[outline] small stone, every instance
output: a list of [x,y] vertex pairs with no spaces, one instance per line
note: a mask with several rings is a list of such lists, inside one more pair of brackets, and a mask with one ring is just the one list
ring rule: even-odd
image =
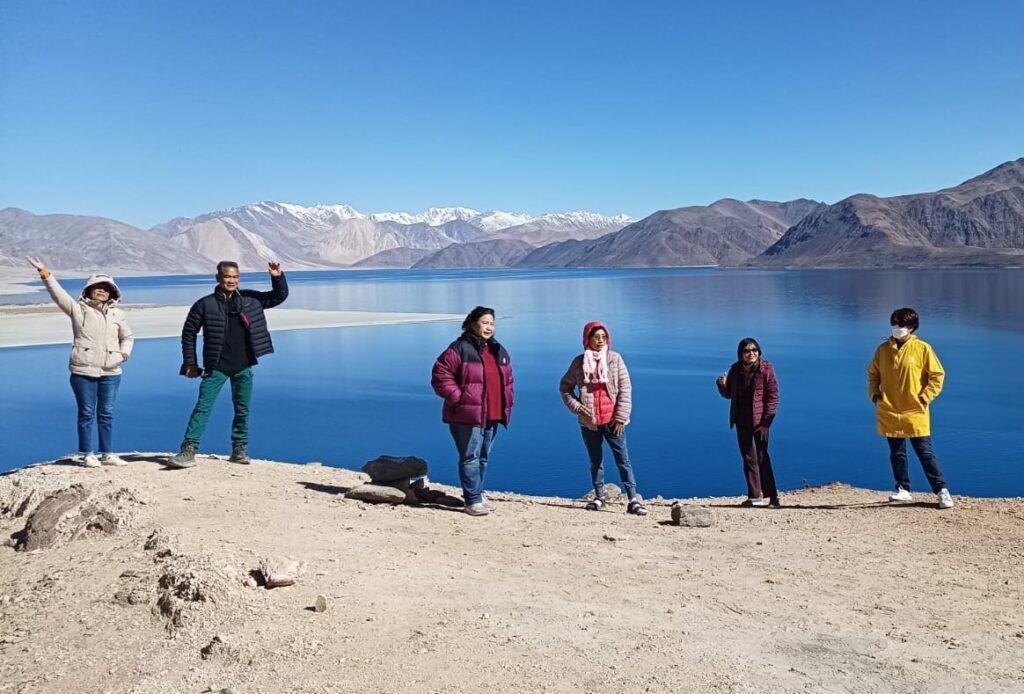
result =
[[407,497],[405,492],[394,487],[374,484],[364,484],[350,490],[344,494],[346,498],[358,500],[376,504],[385,503],[397,505],[406,503]]
[[628,540],[628,536],[620,534],[614,533],[605,533],[602,538],[611,542],[620,542]]
[[[602,496],[606,502],[613,502],[620,501],[623,497],[623,492],[617,485],[610,483],[606,483],[602,488]],[[580,501],[589,501],[595,498],[594,490],[579,498]]]
[[327,601],[324,595],[318,595],[315,600],[314,607],[314,611],[318,613],[324,613],[327,609]]
[[307,563],[289,557],[262,558],[258,570],[263,577],[264,585],[268,589],[293,585],[301,575],[305,573]]
[[686,527],[709,527],[713,525],[714,519],[711,509],[704,507],[688,505],[684,505],[677,502],[671,507],[671,517],[674,524]]

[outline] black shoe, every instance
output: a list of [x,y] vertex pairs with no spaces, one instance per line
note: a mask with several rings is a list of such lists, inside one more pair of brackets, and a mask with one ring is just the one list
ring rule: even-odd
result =
[[247,452],[247,445],[244,443],[234,443],[232,453],[229,459],[229,462],[241,464],[250,464],[250,459]]
[[782,506],[779,497],[771,497],[769,504],[770,508],[781,508]]

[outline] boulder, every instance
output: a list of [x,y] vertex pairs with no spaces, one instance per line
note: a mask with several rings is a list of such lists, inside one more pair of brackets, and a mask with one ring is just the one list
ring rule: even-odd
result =
[[684,505],[677,502],[671,506],[671,517],[674,524],[687,527],[712,527],[714,519],[711,509],[704,507],[689,505]]
[[406,502],[407,498],[406,492],[391,486],[372,484],[364,484],[350,490],[344,494],[346,498],[359,500],[377,504],[381,503],[396,504],[402,504]]
[[385,484],[427,475],[427,464],[425,460],[414,456],[404,456],[400,457],[383,455],[375,459],[367,462],[361,469],[364,473],[368,474],[374,484]]
[[[622,490],[616,485],[611,483],[607,483],[602,487],[603,493],[603,497],[606,502],[617,502],[623,500],[624,496]],[[594,499],[595,495],[593,491],[591,491],[579,499],[581,501],[590,501]]]

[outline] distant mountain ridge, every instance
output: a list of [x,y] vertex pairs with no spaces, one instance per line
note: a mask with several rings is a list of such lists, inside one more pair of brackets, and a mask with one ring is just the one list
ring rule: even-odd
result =
[[0,265],[22,264],[24,255],[38,255],[55,268],[81,270],[101,268],[162,273],[207,272],[217,260],[232,258],[246,270],[262,269],[270,259],[294,268],[589,267],[743,266],[768,267],[1024,266],[1024,157],[1000,165],[959,185],[937,191],[885,198],[863,193],[829,204],[803,198],[784,202],[724,198],[706,206],[690,206],[658,211],[636,222],[625,215],[606,216],[584,211],[535,215],[497,210],[482,212],[468,207],[434,207],[418,214],[398,212],[363,213],[345,204],[307,206],[266,201],[186,218],[180,217],[144,230],[110,219],[70,215],[36,215],[13,207],[0,211]]
[[[490,239],[520,241],[519,235],[529,239],[529,247],[568,238],[591,238],[619,229],[632,219],[624,215],[609,217],[586,211],[537,215],[496,210],[483,212],[463,207],[431,208],[420,214],[389,212],[365,214],[345,204],[304,206],[277,202],[261,202],[188,218],[180,217],[144,230],[109,219],[69,215],[37,215],[11,207],[0,215],[0,264],[16,264],[24,254],[39,255],[56,268],[83,270],[99,267],[158,272],[205,272],[221,259],[235,259],[243,270],[260,270],[272,259],[294,268],[345,268],[396,249],[408,249],[404,256],[410,263],[395,265],[402,253],[380,256],[385,267],[408,267],[429,254],[451,246]],[[452,255],[469,263],[473,253]]]
[[751,265],[795,267],[888,267],[906,265],[1024,265],[1024,157],[998,166],[957,186],[933,192],[883,198],[865,194],[855,195],[806,216],[791,228],[759,257],[751,261]]

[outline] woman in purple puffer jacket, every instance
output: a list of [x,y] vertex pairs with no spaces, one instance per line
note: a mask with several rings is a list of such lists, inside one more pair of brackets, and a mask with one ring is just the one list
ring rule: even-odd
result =
[[492,509],[484,497],[485,474],[491,448],[497,434],[498,424],[508,425],[514,400],[514,379],[509,355],[502,345],[493,339],[495,323],[494,309],[478,306],[468,314],[463,323],[463,334],[448,346],[433,365],[431,384],[436,394],[443,399],[442,420],[448,424],[459,456],[459,472],[467,513],[476,516],[487,515]]

